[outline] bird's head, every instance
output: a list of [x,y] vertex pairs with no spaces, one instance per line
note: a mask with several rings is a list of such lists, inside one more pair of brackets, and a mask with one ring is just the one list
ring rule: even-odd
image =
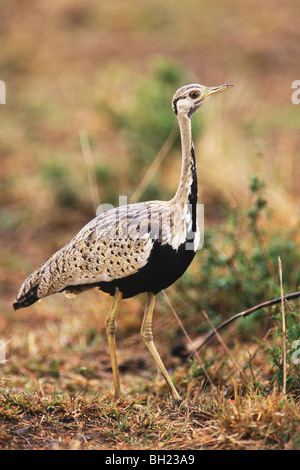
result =
[[213,87],[208,87],[198,84],[190,84],[182,87],[177,90],[173,97],[172,104],[173,111],[177,114],[184,114],[190,117],[205,101],[209,99],[211,95],[220,92],[224,91],[232,87],[234,85],[229,84]]

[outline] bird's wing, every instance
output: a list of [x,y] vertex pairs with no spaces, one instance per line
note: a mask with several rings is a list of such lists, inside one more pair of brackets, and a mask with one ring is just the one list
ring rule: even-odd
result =
[[138,203],[120,207],[101,214],[88,223],[69,243],[51,257],[25,280],[18,294],[17,299],[26,299],[32,292],[38,299],[63,290],[70,286],[85,285],[122,278],[133,274],[143,267],[147,262],[155,239],[162,237],[161,230],[162,222],[159,215],[162,211],[162,202]]
[[74,237],[65,249],[63,258],[65,267],[69,272],[69,277],[66,282],[71,285],[109,281],[133,274],[145,265],[150,254],[153,244],[151,237],[151,231],[149,227],[147,207],[141,204],[135,204],[111,210],[95,218]]

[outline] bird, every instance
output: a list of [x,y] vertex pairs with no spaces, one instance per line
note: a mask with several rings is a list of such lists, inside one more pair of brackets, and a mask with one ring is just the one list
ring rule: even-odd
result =
[[158,200],[133,203],[113,208],[98,215],[88,223],[63,247],[37,268],[22,284],[13,305],[15,310],[26,307],[47,296],[62,292],[72,296],[89,289],[97,288],[113,297],[112,305],[105,319],[105,327],[112,367],[114,396],[117,401],[121,396],[121,390],[116,347],[117,316],[121,300],[146,292],[146,304],[141,329],[142,338],[167,384],[175,404],[179,406],[183,402],[155,346],[152,328],[152,321],[156,297],[159,292],[167,288],[180,278],[194,259],[200,241],[200,229],[197,216],[198,206],[198,185],[195,152],[192,138],[191,117],[212,95],[232,88],[232,84],[209,87],[199,84],[191,84],[180,87],[175,93],[172,100],[172,108],[177,117],[181,140],[182,158],[180,178],[177,190],[173,198],[167,201]]

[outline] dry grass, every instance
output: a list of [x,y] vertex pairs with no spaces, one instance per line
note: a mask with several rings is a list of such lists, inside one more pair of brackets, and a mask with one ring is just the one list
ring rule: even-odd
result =
[[140,394],[133,398],[123,398],[116,403],[109,395],[87,398],[80,395],[62,396],[46,396],[39,392],[25,393],[10,392],[2,395],[0,402],[0,414],[1,418],[0,441],[2,449],[88,449],[141,450],[150,449],[173,450],[258,450],[269,449],[286,450],[299,448],[299,409],[292,399],[288,401],[275,391],[266,398],[260,398],[253,392],[242,397],[237,393],[234,400],[224,399],[221,393],[214,394],[196,395],[186,408],[177,410],[161,396],[157,398],[149,397],[149,393]]
[[[9,360],[2,368],[0,403],[1,428],[0,443],[2,449],[121,449],[126,450],[159,449],[163,450],[232,449],[299,449],[299,405],[297,397],[290,394],[286,396],[269,384],[272,373],[262,346],[234,338],[234,327],[222,336],[235,359],[217,342],[206,347],[192,364],[183,365],[171,356],[165,331],[176,327],[176,319],[170,315],[156,318],[154,334],[164,361],[174,377],[179,392],[185,401],[184,409],[174,407],[163,379],[157,373],[149,356],[137,334],[139,315],[131,319],[132,325],[126,317],[133,309],[130,301],[123,303],[119,324],[118,352],[124,396],[117,403],[111,394],[112,378],[105,336],[103,307],[106,297],[95,292],[84,294],[73,301],[60,297],[53,314],[54,301],[46,300],[42,311],[39,305],[25,311],[20,319],[10,318],[7,323],[7,331],[13,331],[11,342],[7,345]],[[71,307],[76,303],[82,310],[81,315]],[[86,307],[88,298],[92,307]],[[102,315],[96,310],[101,307]],[[162,307],[159,299],[158,310]]]
[[[12,312],[12,303],[21,282],[43,260],[64,244],[94,215],[93,204],[99,190],[102,202],[117,203],[118,194],[132,195],[149,168],[149,161],[145,158],[137,172],[124,122],[129,115],[134,128],[147,119],[148,111],[139,107],[158,59],[175,64],[186,74],[186,80],[214,85],[229,81],[236,85],[229,93],[209,103],[194,127],[200,186],[200,201],[205,203],[206,227],[215,229],[224,218],[223,207],[246,208],[249,203],[248,179],[255,172],[266,182],[268,207],[272,210],[272,218],[262,220],[266,234],[280,238],[285,228],[293,229],[295,245],[299,239],[300,163],[299,109],[291,103],[291,88],[299,58],[299,3],[291,0],[283,5],[279,1],[211,2],[146,0],[139,3],[122,0],[111,2],[64,0],[60,2],[25,2],[0,0],[1,79],[6,82],[7,104],[0,109],[0,340],[6,342],[6,363],[0,365],[0,448],[7,449],[299,449],[299,405],[296,391],[284,397],[271,380],[274,373],[264,347],[281,347],[281,337],[277,338],[270,320],[274,312],[267,312],[261,326],[243,333],[233,325],[222,335],[226,348],[216,341],[201,351],[200,364],[184,365],[169,352],[183,334],[162,295],[158,297],[154,329],[157,345],[186,403],[186,408],[178,410],[170,402],[165,388],[139,338],[144,296],[122,303],[118,339],[124,398],[115,404],[111,394],[111,374],[103,324],[111,300],[97,291],[83,294],[72,301],[58,295],[17,313]],[[203,309],[200,293],[187,282],[168,289],[170,299],[192,339],[208,326],[200,313]],[[180,168],[180,152],[174,144],[151,183],[158,181],[155,197],[166,198],[176,190]],[[205,299],[216,315],[229,316],[247,307],[228,300],[225,288]],[[198,275],[204,261],[200,252],[190,271],[190,276]],[[154,160],[168,135],[170,128],[153,149],[150,161]],[[292,263],[282,258],[283,278]],[[89,158],[90,184],[83,156]],[[222,252],[223,242],[221,231],[217,247]],[[141,133],[133,137],[142,142],[147,137]]]

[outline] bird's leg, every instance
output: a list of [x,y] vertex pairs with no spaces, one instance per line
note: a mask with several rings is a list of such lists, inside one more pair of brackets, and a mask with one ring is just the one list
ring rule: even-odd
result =
[[110,352],[112,368],[114,385],[114,393],[116,399],[120,398],[121,392],[119,374],[117,359],[116,348],[116,335],[117,325],[116,320],[118,308],[120,302],[122,298],[122,294],[117,287],[116,289],[113,304],[109,312],[106,317],[105,324],[107,338]]
[[141,334],[144,341],[146,345],[153,357],[156,363],[168,385],[171,391],[174,400],[177,405],[181,404],[182,400],[170,378],[170,377],[164,365],[154,344],[153,340],[152,323],[152,319],[155,301],[155,295],[150,292],[148,294],[147,303],[143,319],[141,330]]

